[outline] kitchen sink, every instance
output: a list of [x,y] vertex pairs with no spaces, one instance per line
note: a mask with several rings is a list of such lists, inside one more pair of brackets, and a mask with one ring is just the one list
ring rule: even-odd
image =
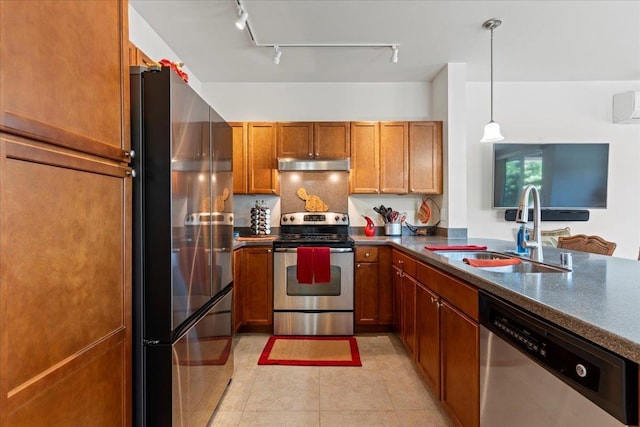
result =
[[[518,264],[502,266],[474,267],[485,271],[489,271],[499,273],[523,273],[566,273],[571,271],[564,268],[520,258],[522,262]],[[495,259],[506,259],[513,258],[514,256],[497,252],[487,251],[435,251],[436,254],[455,261],[463,262],[463,258],[488,260]]]
[[464,258],[475,259],[489,260],[494,259],[505,259],[512,258],[512,256],[501,253],[489,251],[435,251],[436,254],[440,255],[453,260],[462,261]]

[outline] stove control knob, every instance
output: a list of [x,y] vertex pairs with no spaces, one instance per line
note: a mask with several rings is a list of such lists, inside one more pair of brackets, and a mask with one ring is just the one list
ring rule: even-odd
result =
[[294,216],[290,216],[289,218],[291,222],[292,221],[293,222],[295,218]]
[[345,222],[347,221],[347,216],[346,215],[342,217],[342,221]]
[[285,216],[283,216],[282,220],[283,222],[287,222],[288,220],[289,219]]
[[336,222],[339,221],[340,217],[336,215],[334,218]]

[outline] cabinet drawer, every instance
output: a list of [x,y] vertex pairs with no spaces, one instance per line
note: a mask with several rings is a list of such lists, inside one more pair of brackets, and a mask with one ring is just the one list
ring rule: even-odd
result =
[[409,256],[396,250],[393,250],[392,259],[392,264],[401,269],[404,273],[416,278],[416,260]]
[[355,246],[355,262],[378,262],[378,247],[374,246]]
[[478,294],[477,288],[471,285],[465,283],[449,275],[422,263],[417,263],[417,279],[454,306],[476,321],[479,321]]

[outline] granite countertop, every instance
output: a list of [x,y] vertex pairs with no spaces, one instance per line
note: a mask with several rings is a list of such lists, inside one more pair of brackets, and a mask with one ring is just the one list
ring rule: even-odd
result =
[[[409,236],[395,237],[373,236],[352,236],[357,244],[388,244],[409,253],[419,260],[438,268],[510,302],[631,360],[640,363],[640,261],[578,252],[573,253],[573,272],[563,273],[504,274],[472,267],[460,261],[451,260],[424,248],[425,245],[465,245],[470,244],[487,246],[489,250],[501,252],[514,250],[515,242],[491,239],[448,239],[444,237],[425,237]],[[552,247],[543,247],[544,263],[559,265],[560,250]]]

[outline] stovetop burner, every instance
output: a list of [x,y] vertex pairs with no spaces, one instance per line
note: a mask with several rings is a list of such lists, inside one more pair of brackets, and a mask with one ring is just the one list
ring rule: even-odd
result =
[[328,212],[314,213],[306,212],[300,212],[296,213],[289,213],[281,215],[281,222],[280,237],[274,241],[274,247],[287,248],[302,246],[323,246],[349,248],[354,247],[354,241],[349,235],[349,221],[348,214],[344,213]]

